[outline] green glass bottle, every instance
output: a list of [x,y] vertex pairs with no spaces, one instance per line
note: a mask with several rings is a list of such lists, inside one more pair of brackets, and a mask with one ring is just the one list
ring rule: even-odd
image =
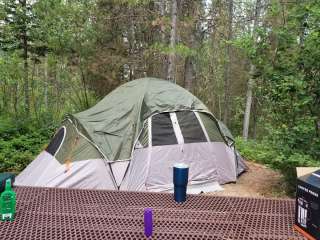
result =
[[0,207],[1,221],[14,221],[14,219],[16,211],[16,193],[12,190],[11,183],[11,179],[8,179],[6,180],[5,191],[2,192],[0,196]]

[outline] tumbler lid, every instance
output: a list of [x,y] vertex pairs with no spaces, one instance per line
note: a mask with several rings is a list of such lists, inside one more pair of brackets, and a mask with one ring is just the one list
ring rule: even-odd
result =
[[174,164],[174,167],[177,168],[189,168],[189,166],[187,164],[183,163],[178,163]]

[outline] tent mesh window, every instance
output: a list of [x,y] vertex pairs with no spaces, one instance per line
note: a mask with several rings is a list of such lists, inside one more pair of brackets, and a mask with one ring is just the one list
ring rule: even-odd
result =
[[162,113],[160,114],[154,115],[152,118],[152,146],[171,145],[176,144],[178,143],[176,138],[169,113]]
[[208,135],[211,142],[224,142],[223,137],[222,137],[220,132],[216,123],[209,114],[199,112],[199,115],[204,126],[206,130]]
[[199,122],[197,118],[194,113],[195,112],[189,111],[178,111],[180,112],[176,112],[177,117],[180,128],[184,139],[184,143],[207,142],[207,140]]
[[54,156],[59,149],[62,144],[64,138],[66,133],[66,130],[64,126],[60,128],[54,136],[49,144],[45,150],[53,156]]

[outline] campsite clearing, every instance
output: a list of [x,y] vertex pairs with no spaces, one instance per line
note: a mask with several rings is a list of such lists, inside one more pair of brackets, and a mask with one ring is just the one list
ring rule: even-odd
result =
[[289,198],[286,194],[284,190],[284,182],[280,173],[263,165],[250,161],[246,161],[246,163],[249,168],[249,170],[241,175],[238,179],[236,183],[232,183],[223,185],[221,186],[225,189],[222,191],[210,193],[210,195],[221,196],[251,197],[268,197],[285,198]]

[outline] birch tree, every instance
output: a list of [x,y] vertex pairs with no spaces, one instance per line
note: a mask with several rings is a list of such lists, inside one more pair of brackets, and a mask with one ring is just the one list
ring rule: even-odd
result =
[[171,22],[170,41],[170,51],[168,61],[168,66],[167,79],[170,81],[175,83],[176,82],[175,77],[175,51],[176,39],[177,19],[177,0],[172,0],[171,13]]
[[199,24],[201,16],[201,7],[202,9],[201,3],[194,1],[185,1],[182,7],[181,16],[179,16],[185,24],[184,36],[183,38],[186,45],[191,51],[185,58],[184,67],[184,86],[188,91],[192,91],[193,87],[195,83],[196,76],[195,61],[194,52],[197,47],[198,49],[199,37],[199,31],[197,27]]
[[[254,79],[256,71],[256,67],[252,62],[250,63],[249,78],[247,82],[246,102],[244,115],[243,126],[243,137],[246,141],[248,138],[250,120],[250,116],[252,103],[252,99],[254,83],[255,79]],[[252,34],[253,41],[256,42],[256,36],[255,31],[257,28],[261,10],[262,6],[261,5],[261,0],[256,0],[255,9],[253,19],[253,25],[251,34]]]
[[[226,62],[224,68],[224,112],[223,119],[224,123],[228,125],[229,121],[230,113],[230,80],[231,60],[231,53],[230,44],[231,43],[227,42],[226,47]],[[232,33],[233,13],[233,0],[229,0],[228,3],[228,24],[227,37],[227,41],[231,41],[232,39]]]

